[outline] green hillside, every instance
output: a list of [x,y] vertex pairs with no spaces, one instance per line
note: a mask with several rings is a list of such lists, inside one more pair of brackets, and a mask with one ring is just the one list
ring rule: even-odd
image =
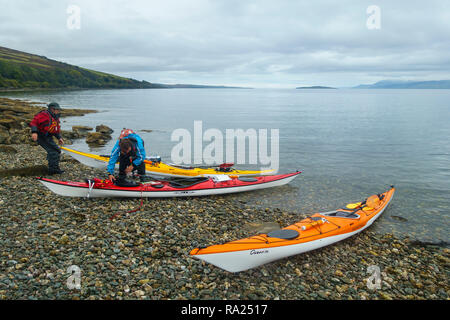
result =
[[44,57],[2,47],[0,47],[0,90],[5,89],[40,88],[141,88],[159,88],[164,87],[161,85],[117,76],[87,69],[56,61]]

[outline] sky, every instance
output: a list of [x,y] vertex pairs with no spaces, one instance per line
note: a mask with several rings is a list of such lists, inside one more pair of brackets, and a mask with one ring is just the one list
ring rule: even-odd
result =
[[397,0],[318,0],[314,1],[260,0],[132,0],[126,1],[104,0],[0,0],[0,46],[45,56],[52,59],[91,69],[156,83],[174,84],[178,83],[243,86],[258,88],[288,88],[317,85],[340,87],[348,87],[384,80],[450,80],[450,0],[409,1]]

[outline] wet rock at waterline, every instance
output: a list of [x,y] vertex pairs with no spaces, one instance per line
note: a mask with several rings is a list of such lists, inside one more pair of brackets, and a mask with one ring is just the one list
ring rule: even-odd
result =
[[88,143],[90,145],[103,145],[107,143],[108,141],[112,139],[111,135],[102,133],[100,132],[89,132],[86,137],[86,143]]
[[109,135],[114,132],[111,128],[105,125],[101,124],[101,125],[96,126],[96,132],[98,132],[104,134],[109,134]]
[[89,131],[92,131],[93,129],[92,127],[84,126],[72,126],[72,131],[77,133],[79,137],[86,137],[88,135]]
[[88,132],[86,136],[86,143],[87,143],[91,146],[100,146],[105,144],[110,140],[112,139],[111,134],[113,130],[107,126],[102,124],[103,125],[100,125],[96,126],[96,132]]

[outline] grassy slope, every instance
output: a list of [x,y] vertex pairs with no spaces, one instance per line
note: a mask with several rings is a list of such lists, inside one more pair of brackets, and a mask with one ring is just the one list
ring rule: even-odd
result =
[[101,72],[86,69],[49,59],[44,57],[2,47],[0,47],[0,89],[41,88],[159,88],[163,86],[143,81],[139,81]]

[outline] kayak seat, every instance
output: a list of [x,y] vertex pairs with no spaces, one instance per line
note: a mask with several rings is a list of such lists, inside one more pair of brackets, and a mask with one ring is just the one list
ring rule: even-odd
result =
[[136,187],[140,185],[140,184],[134,181],[132,181],[125,179],[116,179],[114,182],[115,185],[119,187]]
[[187,188],[206,181],[210,179],[206,177],[199,177],[199,178],[177,179],[174,178],[173,181],[169,181],[169,185],[174,188]]
[[257,182],[258,180],[258,179],[250,177],[239,177],[238,180],[245,182]]
[[299,236],[299,232],[295,230],[289,229],[281,229],[279,230],[275,230],[268,233],[267,234],[268,237],[283,239],[287,240],[291,240],[296,238]]
[[336,212],[335,216],[338,217],[353,218],[357,218],[360,217],[353,212],[336,211]]
[[143,183],[148,182],[153,180],[152,177],[144,175],[143,175],[139,177],[141,178],[140,179],[141,183]]
[[[354,213],[355,211],[352,212],[344,211],[341,210],[350,210],[346,208],[342,208],[342,209],[329,213],[326,214],[326,216],[338,217],[351,218],[358,218],[359,216]],[[358,211],[357,209],[356,211]]]

